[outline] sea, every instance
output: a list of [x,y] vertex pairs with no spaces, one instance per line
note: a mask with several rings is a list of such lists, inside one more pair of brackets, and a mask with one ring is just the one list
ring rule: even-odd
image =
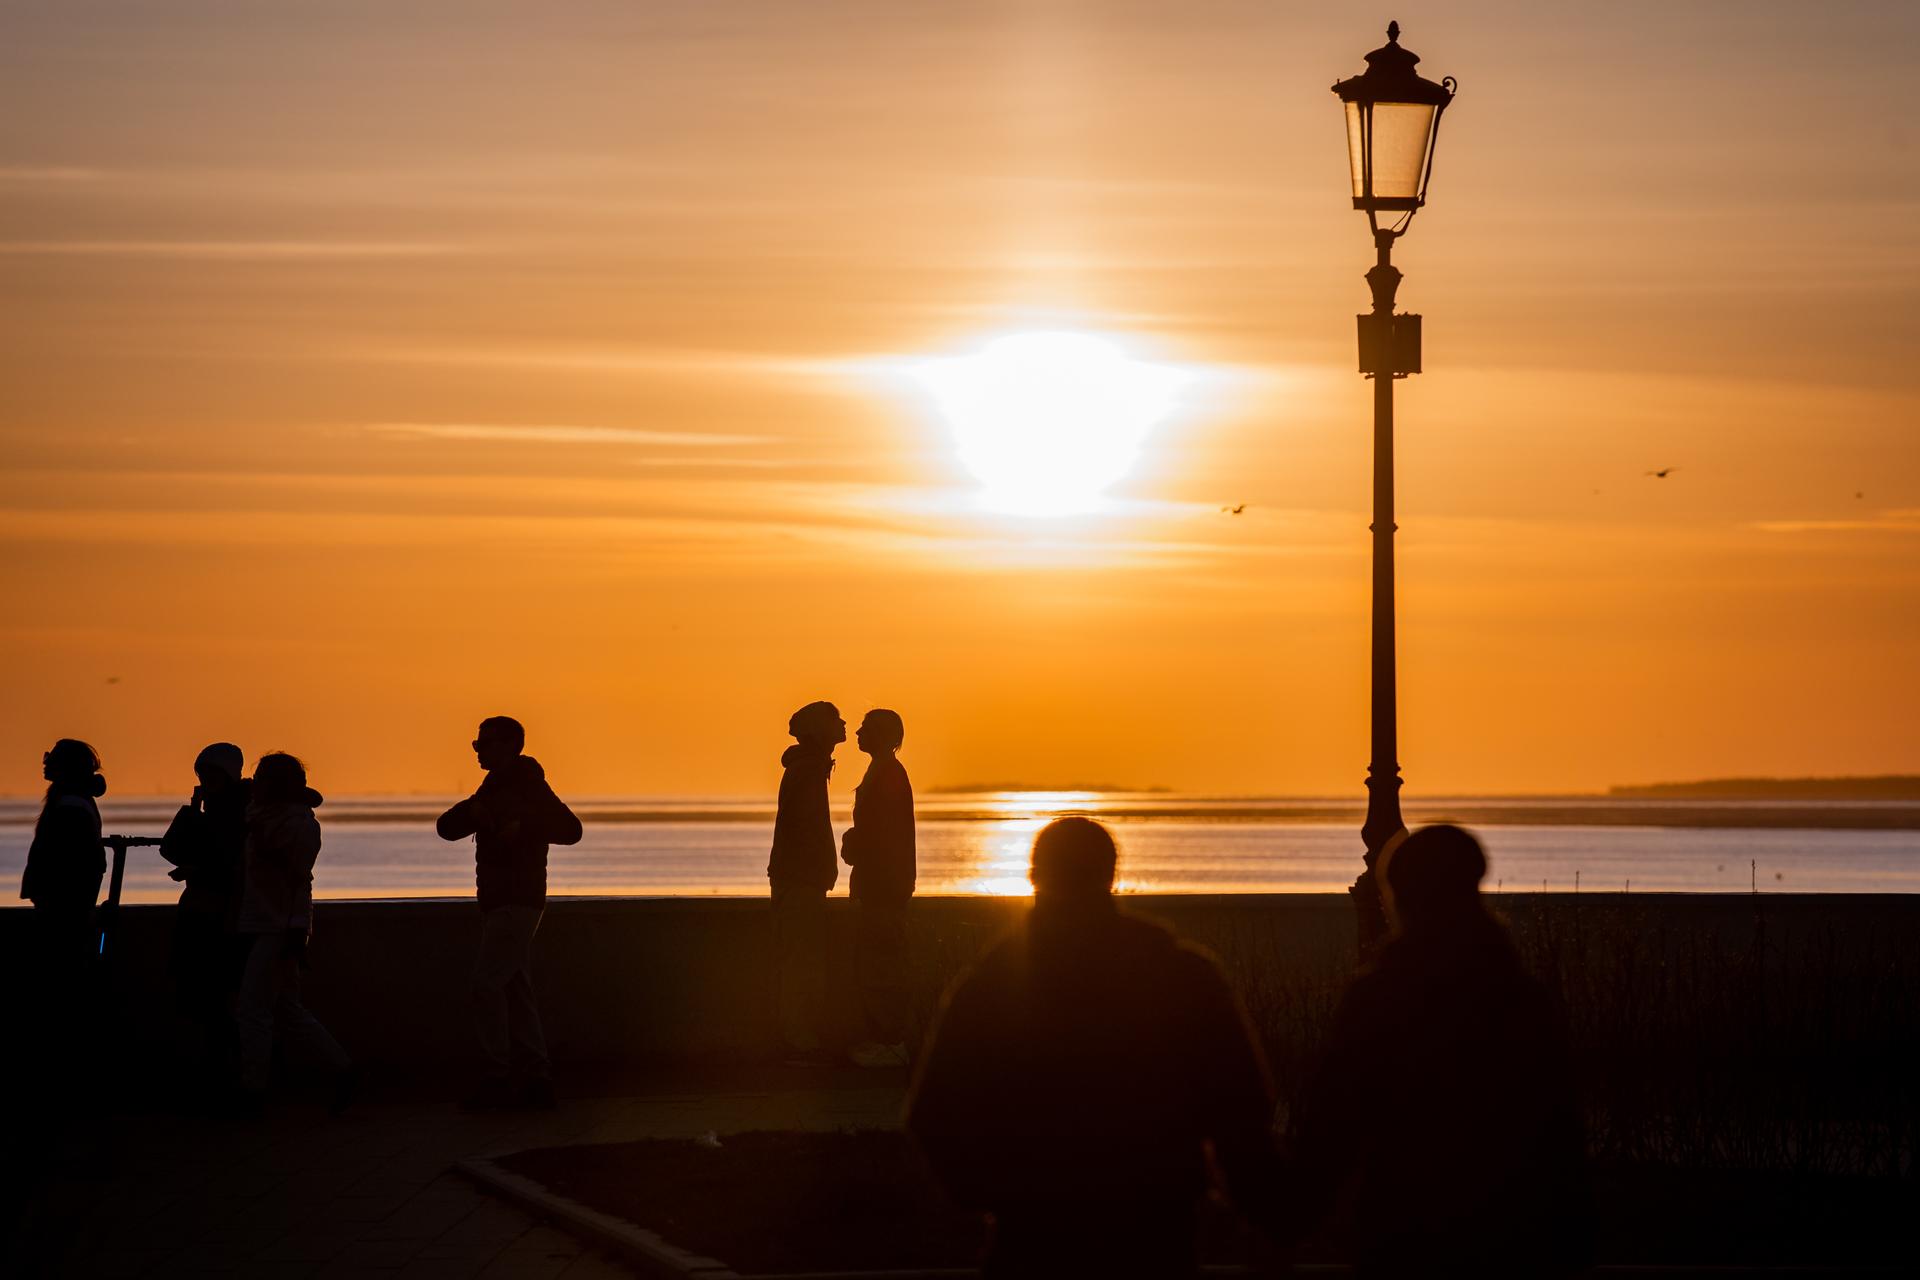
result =
[[[1587,797],[1433,797],[1407,801],[1408,822],[1459,819],[1477,832],[1489,852],[1489,892],[1689,892],[1920,893],[1920,804],[1901,802],[1649,801]],[[1119,890],[1132,893],[1271,893],[1344,891],[1361,867],[1361,800],[1323,797],[1204,797],[1164,793],[993,791],[922,795],[917,802],[919,893],[1024,895],[1028,854],[1036,831],[1055,816],[1080,813],[1109,823],[1120,846]],[[586,830],[579,844],[551,850],[549,890],[558,895],[677,897],[762,895],[773,814],[768,799],[604,797],[574,803]],[[472,844],[438,840],[432,821],[455,796],[332,798],[320,809],[325,843],[315,872],[317,896],[339,899],[464,897],[473,893]],[[0,884],[18,885],[39,803],[33,798],[0,799]],[[164,832],[178,799],[109,797],[101,804],[106,831],[151,837]],[[123,901],[171,902],[180,891],[156,849],[128,851]],[[836,830],[851,821],[840,809]]]

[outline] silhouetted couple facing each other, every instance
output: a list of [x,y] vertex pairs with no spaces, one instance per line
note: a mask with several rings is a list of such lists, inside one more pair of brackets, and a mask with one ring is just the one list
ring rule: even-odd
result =
[[948,995],[909,1098],[907,1124],[955,1200],[992,1216],[988,1277],[1088,1276],[1164,1277],[1197,1275],[1197,1214],[1211,1159],[1234,1206],[1284,1251],[1324,1224],[1345,1191],[1358,1192],[1352,1248],[1362,1275],[1567,1275],[1586,1264],[1588,1229],[1581,1137],[1563,1034],[1545,991],[1524,972],[1504,928],[1484,910],[1477,889],[1486,864],[1476,840],[1458,827],[1428,827],[1388,854],[1384,875],[1396,937],[1346,993],[1284,1152],[1273,1133],[1274,1091],[1244,1014],[1216,962],[1159,927],[1118,911],[1111,893],[1117,853],[1109,832],[1086,818],[1063,818],[1041,831],[1032,853],[1033,906],[1026,921],[973,966]]
[[847,1055],[857,1065],[876,1068],[907,1066],[907,910],[914,892],[917,860],[912,788],[898,754],[904,742],[904,722],[896,712],[878,708],[867,713],[856,734],[857,747],[872,759],[855,792],[852,823],[836,847],[828,795],[835,748],[846,740],[846,723],[832,702],[806,704],[790,718],[788,728],[797,743],[782,754],[783,770],[768,870],[773,910],[778,1020],[789,1062],[812,1065],[825,1062],[828,991],[826,897],[838,881],[838,861],[851,867],[849,894],[856,904],[855,968],[861,1033]]
[[471,985],[474,1024],[487,1069],[477,1089],[463,1104],[471,1109],[546,1108],[555,1105],[551,1069],[531,976],[531,949],[545,909],[549,846],[575,844],[582,838],[582,823],[550,787],[540,762],[525,754],[525,728],[512,717],[494,716],[483,720],[471,745],[486,775],[476,793],[452,806],[437,819],[436,830],[443,840],[474,839],[477,897],[483,923]]

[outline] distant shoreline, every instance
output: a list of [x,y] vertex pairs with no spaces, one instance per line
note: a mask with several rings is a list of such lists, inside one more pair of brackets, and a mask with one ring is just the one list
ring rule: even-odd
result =
[[[1920,800],[1663,798],[1571,796],[1406,799],[1402,811],[1410,826],[1450,820],[1468,826],[1628,827],[1920,831]],[[1359,826],[1365,814],[1365,799],[1194,797],[1133,793],[1091,798],[1083,805],[1004,806],[923,796],[921,824],[1007,822],[1078,811],[1114,823],[1151,822]],[[682,804],[610,801],[581,803],[577,811],[588,826],[717,825],[772,825],[772,805],[691,800]],[[354,797],[326,805],[319,814],[326,825],[430,826],[441,810],[441,803],[408,796],[384,801]],[[109,829],[162,828],[173,815],[172,803],[137,798],[103,805]],[[0,816],[0,828],[31,826],[35,806],[25,803]],[[835,808],[836,822],[847,821],[844,804]]]
[[1607,793],[1610,798],[1813,801],[1906,801],[1920,803],[1920,775],[1881,775],[1873,776],[1806,777],[1794,778],[1754,777],[1612,786]]

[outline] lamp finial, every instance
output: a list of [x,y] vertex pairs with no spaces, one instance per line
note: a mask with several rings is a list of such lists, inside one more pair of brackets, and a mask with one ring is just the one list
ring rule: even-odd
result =
[[1395,20],[1391,20],[1387,29],[1387,34],[1389,43],[1397,43],[1400,32],[1399,24]]

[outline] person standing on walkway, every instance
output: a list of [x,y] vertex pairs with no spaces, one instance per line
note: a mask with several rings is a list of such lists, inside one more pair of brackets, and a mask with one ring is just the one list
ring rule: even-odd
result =
[[101,820],[96,799],[107,791],[97,753],[84,741],[62,738],[43,754],[43,775],[48,785],[30,844],[19,895],[32,903],[27,957],[12,976],[21,986],[25,1006],[20,1067],[28,1073],[28,1095],[46,1104],[46,1115],[27,1118],[51,1122],[84,1094],[93,1025],[93,977],[98,956],[93,913],[105,870]]
[[232,1090],[238,1066],[238,1041],[233,1008],[251,939],[237,932],[245,853],[250,784],[244,776],[244,756],[239,746],[221,741],[202,749],[193,765],[197,781],[188,803],[179,808],[162,840],[160,852],[174,867],[170,877],[184,883],[175,917],[170,956],[178,1009],[200,1036],[195,1074],[188,1085],[211,1100]]
[[848,1052],[853,1064],[866,1068],[892,1068],[908,1066],[909,1056],[906,1043],[908,946],[907,911],[915,888],[916,852],[913,795],[907,772],[896,756],[904,741],[903,720],[894,710],[874,709],[865,716],[856,734],[856,746],[872,760],[854,795],[853,822],[842,837],[842,857],[851,869],[849,891],[856,905],[855,971],[866,1037]]
[[237,928],[250,942],[236,1009],[240,1043],[241,1106],[243,1113],[258,1114],[268,1090],[276,1033],[285,1045],[330,1072],[332,1086],[329,1109],[338,1112],[350,1102],[357,1079],[350,1058],[326,1028],[302,1005],[299,988],[313,926],[313,870],[323,841],[315,810],[323,802],[320,794],[308,786],[305,765],[290,753],[274,752],[259,759],[249,795],[242,892]]
[[50,991],[58,987],[63,999],[73,999],[84,982],[93,953],[92,917],[106,866],[101,840],[102,824],[96,799],[107,791],[96,751],[84,741],[62,738],[43,754],[43,775],[48,785],[27,856],[19,897],[33,903],[33,930],[42,983]]
[[1048,824],[1034,841],[1031,871],[1035,902],[1026,920],[984,956],[949,993],[909,1096],[906,1125],[945,1188],[961,1205],[993,1215],[993,1232],[984,1268],[986,1277],[1191,1277],[1197,1275],[1198,1208],[1208,1184],[1209,1150],[1236,1207],[1264,1219],[1275,1202],[1274,1092],[1244,1013],[1216,962],[1161,927],[1117,910],[1112,894],[1117,848],[1104,826],[1071,816]]
[[546,906],[548,852],[551,844],[573,845],[583,837],[582,822],[552,790],[538,761],[524,753],[525,731],[520,722],[506,715],[484,719],[471,746],[487,776],[473,795],[451,807],[436,822],[442,840],[474,839],[478,904],[482,915],[481,938],[472,983],[475,1024],[488,1071],[476,1092],[464,1102],[469,1109],[546,1108],[555,1105],[551,1069],[531,976],[531,947]]
[[1357,1182],[1358,1275],[1371,1276],[1453,1275],[1546,1277],[1579,1274],[1591,1260],[1591,1226],[1582,1129],[1564,1028],[1547,991],[1525,971],[1505,927],[1487,911],[1478,890],[1487,866],[1479,841],[1461,828],[1443,824],[1419,829],[1390,851],[1384,866],[1387,911],[1396,931],[1375,962],[1355,980],[1337,1008],[1324,1056],[1293,1117],[1291,1191],[1282,1198],[1290,1237],[1303,1234],[1331,1215],[1343,1191]]
[[826,897],[837,881],[838,867],[827,786],[834,767],[833,749],[846,740],[845,721],[831,702],[815,701],[790,716],[789,731],[797,743],[785,750],[768,874],[773,908],[776,999],[779,1026],[790,1061],[814,1066],[824,1061],[821,1035],[827,986]]

